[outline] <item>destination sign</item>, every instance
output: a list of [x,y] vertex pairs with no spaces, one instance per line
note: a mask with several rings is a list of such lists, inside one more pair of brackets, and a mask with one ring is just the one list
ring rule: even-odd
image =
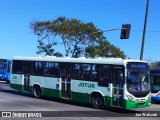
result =
[[7,62],[7,60],[0,59],[0,62]]
[[134,68],[145,69],[149,69],[149,65],[146,63],[142,63],[132,62],[128,62],[127,66],[128,70],[130,68]]

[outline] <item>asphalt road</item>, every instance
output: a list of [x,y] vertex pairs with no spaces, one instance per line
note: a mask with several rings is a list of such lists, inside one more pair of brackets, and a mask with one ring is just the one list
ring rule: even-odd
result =
[[[42,119],[47,120],[51,119],[62,120],[62,119],[69,120],[81,120],[85,119],[90,120],[99,120],[103,119],[120,120],[133,120],[137,119],[144,120],[148,119],[148,120],[152,119],[156,119],[158,120],[160,117],[133,117],[136,115],[142,115],[142,113],[146,114],[150,113],[151,115],[152,113],[147,111],[153,111],[153,114],[155,113],[159,115],[160,113],[155,112],[160,110],[160,104],[151,104],[151,106],[147,108],[141,108],[133,110],[125,110],[118,108],[106,108],[105,110],[93,109],[91,105],[79,103],[71,101],[69,101],[53,98],[47,98],[39,99],[35,98],[30,94],[17,91],[10,88],[9,84],[0,81],[0,110],[1,114],[0,116],[2,116],[2,112],[9,112],[11,113],[15,120],[21,119],[25,120],[26,119],[38,119],[36,120]],[[3,119],[7,120],[11,118],[5,117],[5,118],[0,117],[0,120]],[[33,118],[31,117],[36,116],[39,118]],[[3,116],[7,115],[5,114],[7,113],[3,113]],[[25,118],[28,117],[30,116],[31,118]],[[43,116],[42,117],[42,118],[39,117]],[[129,115],[130,117],[127,116]]]

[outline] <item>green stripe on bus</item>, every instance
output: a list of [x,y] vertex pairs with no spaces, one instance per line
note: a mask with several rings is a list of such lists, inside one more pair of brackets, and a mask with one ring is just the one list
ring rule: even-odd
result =
[[18,84],[10,84],[10,87],[17,90],[22,91],[23,91],[23,86]]
[[[151,99],[148,100],[140,102],[133,102],[129,100],[124,100],[123,105],[125,109],[129,109],[138,108],[150,106],[151,100]],[[72,92],[71,95],[71,100],[76,101],[88,103],[91,103],[91,95],[86,93],[84,93]],[[43,88],[42,91],[42,95],[45,96],[54,97],[58,97],[58,98],[62,97],[61,94],[62,91],[60,90],[55,89]],[[22,85],[14,84],[10,84],[10,87],[20,91],[23,91],[24,90],[24,86]],[[108,106],[112,106],[112,99],[114,98],[108,97],[103,97],[104,99],[104,104]],[[29,90],[28,92],[33,93],[33,87],[31,86],[30,85]]]
[[[42,94],[43,96],[54,97],[60,97],[61,90],[60,92],[60,90],[53,89],[43,88],[42,90]],[[24,91],[24,85],[14,84],[10,84],[10,87],[17,90],[22,91]],[[29,92],[33,94],[33,87],[31,86],[30,85],[28,93]]]
[[44,96],[53,97],[60,97],[61,93],[61,91],[59,90],[46,88],[43,88],[43,94]]
[[111,106],[112,104],[112,97],[104,97],[104,104],[107,106]]
[[144,107],[150,106],[151,100],[151,99],[148,100],[140,102],[133,102],[129,100],[125,100],[124,103],[125,109],[139,108]]
[[72,100],[74,101],[87,102],[87,104],[90,100],[90,94],[83,93],[73,92],[72,93]]
[[[90,94],[84,93],[72,92],[72,100],[74,101],[78,101],[82,102],[91,103],[91,98]],[[108,106],[111,106],[112,104],[112,98],[110,97],[103,97],[104,99],[104,104]]]
[[[71,94],[71,100],[76,101],[84,102],[86,103],[90,103],[91,101],[90,94],[83,93],[73,92]],[[60,90],[45,88],[42,89],[42,94],[43,96],[54,97],[61,97],[61,92]],[[10,84],[10,87],[20,91],[23,91],[24,89],[24,85],[12,84]],[[112,98],[108,97],[104,97],[104,104],[110,106],[111,106]],[[33,94],[33,87],[31,86],[30,85],[28,93],[29,92]]]

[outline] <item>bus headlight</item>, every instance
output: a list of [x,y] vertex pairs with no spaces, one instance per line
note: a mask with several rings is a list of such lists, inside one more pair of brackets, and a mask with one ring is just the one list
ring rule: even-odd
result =
[[127,100],[134,101],[135,101],[133,97],[131,95],[127,95],[125,96],[129,99]]
[[148,100],[151,99],[151,95],[149,95]]

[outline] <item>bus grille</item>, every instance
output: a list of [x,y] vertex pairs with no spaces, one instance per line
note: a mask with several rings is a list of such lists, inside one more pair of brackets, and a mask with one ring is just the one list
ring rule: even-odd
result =
[[137,103],[137,107],[140,107],[145,105],[145,103]]
[[147,99],[135,99],[136,102],[145,101]]

